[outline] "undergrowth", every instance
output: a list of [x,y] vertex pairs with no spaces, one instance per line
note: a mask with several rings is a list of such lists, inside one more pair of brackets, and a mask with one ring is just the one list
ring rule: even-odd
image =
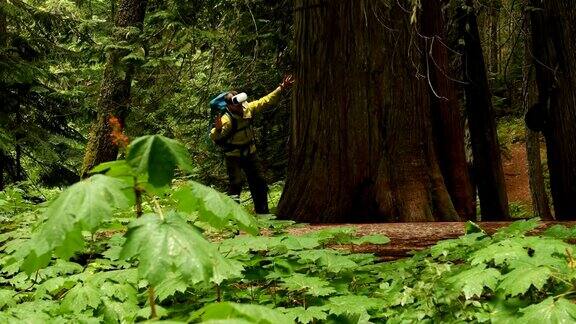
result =
[[147,136],[136,140],[128,148],[126,159],[97,166],[93,176],[66,189],[47,204],[32,204],[15,188],[0,193],[1,232],[0,237],[0,323],[111,323],[143,321],[234,323],[331,323],[478,322],[515,323],[572,322],[576,320],[574,246],[566,241],[576,237],[576,230],[556,225],[539,236],[526,235],[539,224],[537,220],[520,221],[490,236],[471,222],[467,227],[467,235],[442,242],[411,257],[391,262],[381,262],[376,255],[354,252],[354,246],[366,244],[386,244],[390,241],[381,235],[357,237],[353,227],[328,228],[297,236],[287,234],[287,229],[300,225],[268,218],[255,218],[223,194],[193,181],[173,185],[175,168],[187,172],[191,167],[183,145],[161,136]]

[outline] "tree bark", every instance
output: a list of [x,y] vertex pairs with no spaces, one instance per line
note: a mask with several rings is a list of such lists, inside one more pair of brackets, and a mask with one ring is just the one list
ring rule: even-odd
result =
[[441,171],[456,211],[462,219],[475,220],[476,216],[475,198],[466,160],[464,136],[464,121],[461,115],[458,92],[454,81],[450,80],[449,75],[453,74],[449,62],[446,35],[442,10],[442,0],[427,0],[422,3],[423,19],[422,34],[426,37],[425,64],[430,85],[429,89],[433,134],[435,146]]
[[[535,216],[539,217],[544,220],[553,220],[554,218],[551,212],[549,202],[548,196],[546,192],[542,166],[540,147],[540,133],[530,130],[526,125],[525,130],[525,140],[527,157],[529,181],[533,211]],[[538,98],[536,81],[534,75],[534,65],[532,64],[530,30],[530,16],[525,12],[523,31],[526,36],[524,52],[523,91],[523,99],[524,111],[527,112],[529,108],[537,102]],[[526,6],[530,0],[525,0]]]
[[531,10],[532,50],[535,60],[537,82],[539,91],[539,102],[543,104],[545,118],[543,131],[546,141],[551,188],[554,205],[555,215],[558,220],[576,220],[576,205],[573,200],[576,195],[576,91],[576,44],[573,39],[576,32],[576,9],[571,2],[556,0],[538,1],[532,0],[531,5],[544,10]]
[[281,218],[314,223],[403,221],[408,222],[458,219],[439,168],[431,138],[432,133],[426,80],[418,75],[422,58],[418,50],[423,46],[409,22],[409,15],[399,5],[410,8],[410,3],[404,0],[387,4],[381,1],[354,2],[346,0],[296,0],[295,5],[295,24],[296,80],[291,118],[290,158],[286,184],[278,209]]
[[474,176],[478,189],[478,193],[480,201],[481,215],[483,221],[500,220],[506,220],[510,218],[501,157],[497,134],[495,117],[491,101],[491,97],[475,13],[472,0],[467,0],[468,9],[459,9],[458,19],[460,32],[464,42],[462,60],[462,65],[465,82],[466,109],[468,116],[474,162]]
[[[134,66],[121,60],[130,52],[124,49],[112,48],[108,52],[104,75],[100,91],[97,110],[97,117],[91,129],[86,149],[82,170],[82,177],[86,176],[89,171],[98,164],[116,159],[118,154],[118,146],[113,143],[111,136],[112,129],[108,119],[113,116],[117,117],[123,125],[129,111],[131,83],[134,70]],[[142,29],[146,6],[146,0],[120,0],[115,21],[115,38],[119,43],[125,41],[131,42],[136,36],[127,28],[134,27]]]

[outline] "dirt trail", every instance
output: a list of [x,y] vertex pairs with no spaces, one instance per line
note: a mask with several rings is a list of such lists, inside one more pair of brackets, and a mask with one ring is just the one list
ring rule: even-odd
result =
[[530,211],[532,204],[529,183],[525,143],[515,143],[510,146],[509,154],[503,154],[503,166],[509,203],[518,203],[527,207]]

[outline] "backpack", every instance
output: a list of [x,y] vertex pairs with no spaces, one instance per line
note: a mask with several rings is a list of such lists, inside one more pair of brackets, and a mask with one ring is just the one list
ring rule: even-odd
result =
[[[213,98],[210,102],[210,118],[208,132],[208,141],[213,144],[214,144],[210,138],[210,133],[211,129],[215,127],[215,120],[218,115],[225,116],[223,115],[227,114],[231,115],[227,108],[227,105],[225,101],[225,97],[229,92],[222,92],[217,96]],[[234,134],[236,130],[237,126],[236,120],[233,118],[231,118],[234,131],[233,130],[228,138],[224,139],[218,143],[215,143],[216,146],[220,147],[220,149],[224,149],[223,147],[226,140]]]

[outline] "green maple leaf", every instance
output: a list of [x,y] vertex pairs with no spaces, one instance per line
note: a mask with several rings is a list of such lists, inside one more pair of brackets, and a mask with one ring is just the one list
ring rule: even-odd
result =
[[155,287],[156,298],[160,301],[163,301],[172,296],[178,292],[184,293],[187,289],[189,285],[182,277],[183,276],[173,273],[169,273],[164,281],[160,284]]
[[531,231],[537,228],[540,224],[540,218],[533,218],[528,220],[521,220],[517,221],[506,227],[499,229],[494,235],[494,239],[501,239],[511,237],[517,237],[522,236]]
[[140,310],[139,306],[135,303],[125,302],[117,302],[106,298],[103,300],[104,310],[104,323],[126,323],[133,322],[137,314]]
[[79,283],[66,293],[61,305],[62,309],[66,312],[80,313],[89,308],[96,309],[100,305],[102,296],[99,290],[95,287],[89,284],[84,283],[84,284]]
[[561,240],[557,239],[542,237],[525,237],[524,240],[524,245],[534,250],[534,259],[550,258],[554,255],[562,256],[563,260],[567,252],[573,253],[573,246]]
[[492,268],[488,268],[484,265],[479,265],[470,269],[463,271],[447,280],[464,293],[466,300],[476,296],[480,297],[484,291],[484,287],[488,287],[494,291],[501,276],[500,272],[496,269]]
[[343,255],[337,251],[325,249],[326,250],[312,250],[299,252],[298,255],[301,261],[308,262],[314,262],[319,265],[323,267],[323,270],[334,273],[338,273],[347,270],[353,269],[359,266],[358,264],[350,259],[350,256],[346,255]]
[[524,248],[523,241],[519,239],[508,239],[506,240],[494,243],[473,253],[470,258],[471,264],[474,265],[486,263],[492,261],[497,265],[508,263],[513,260],[524,258],[528,256],[528,251]]
[[186,147],[177,141],[160,135],[149,135],[138,138],[132,142],[128,148],[126,160],[137,175],[147,175],[149,183],[158,188],[169,184],[173,177],[177,165],[181,170],[192,172],[193,170]]
[[329,302],[325,307],[329,310],[331,314],[341,315],[339,314],[358,314],[362,315],[367,313],[368,310],[377,309],[381,308],[384,304],[384,301],[379,299],[365,296],[351,295],[346,295],[342,296],[330,297]]
[[120,284],[107,281],[102,284],[99,288],[104,295],[108,297],[113,298],[121,302],[128,302],[132,303],[137,304],[138,301],[137,296],[137,291],[132,284]]
[[60,258],[67,259],[85,246],[82,231],[95,231],[104,220],[111,217],[115,209],[128,207],[130,200],[125,191],[127,184],[120,180],[102,175],[96,175],[75,184],[63,191],[55,201],[51,203],[44,213],[46,221],[32,236],[28,248],[24,248],[19,256],[25,258],[22,268],[29,274],[47,265],[53,253]]
[[520,323],[533,324],[548,323],[554,323],[558,324],[565,323],[574,323],[576,320],[576,306],[573,302],[563,298],[557,300],[553,297],[551,297],[541,302],[541,303],[529,306],[521,310],[522,316],[518,321]]
[[304,292],[309,295],[316,296],[327,296],[336,293],[336,290],[330,286],[330,283],[320,278],[311,276],[307,276],[303,274],[297,273],[293,273],[290,277],[282,278],[283,282],[281,286],[291,291]]
[[320,320],[321,321],[327,319],[328,315],[326,312],[325,307],[317,306],[313,306],[306,308],[302,307],[298,307],[285,309],[279,309],[295,321],[305,324]]
[[15,305],[15,301],[13,298],[16,294],[17,293],[13,290],[4,289],[0,289],[0,309],[7,305],[9,306],[13,306]]
[[249,214],[245,209],[228,196],[213,189],[191,180],[187,185],[177,191],[173,196],[179,203],[179,210],[187,213],[198,212],[199,219],[208,223],[218,229],[228,226],[231,221],[237,224],[243,230],[254,235],[258,233],[257,223],[254,217]]
[[185,280],[191,283],[195,282],[206,281],[212,278],[215,266],[226,262],[214,246],[209,242],[193,227],[175,212],[169,212],[163,220],[154,214],[148,214],[131,222],[126,237],[126,242],[121,253],[121,258],[137,257],[139,261],[139,273],[153,285],[159,284],[168,277],[169,272],[174,272],[182,275]]
[[517,295],[526,293],[531,286],[533,286],[542,291],[542,289],[549,279],[551,275],[551,271],[548,267],[538,266],[534,266],[527,264],[523,267],[519,267],[506,274],[502,277],[502,281],[498,287],[500,289],[504,291],[506,295],[516,296]]
[[192,316],[198,316],[200,315],[203,321],[210,321],[233,320],[229,323],[238,323],[245,321],[249,323],[268,324],[289,324],[293,323],[290,318],[278,310],[259,305],[241,304],[226,302],[210,304],[204,307]]
[[231,256],[237,256],[244,255],[252,251],[256,252],[261,251],[268,251],[273,249],[281,245],[281,237],[255,236],[247,236],[241,235],[233,238],[222,241],[220,245],[220,250],[223,254]]
[[548,228],[541,234],[543,237],[547,237],[559,239],[564,240],[572,239],[576,238],[576,227],[567,228],[566,226],[560,225],[555,225],[553,226]]

